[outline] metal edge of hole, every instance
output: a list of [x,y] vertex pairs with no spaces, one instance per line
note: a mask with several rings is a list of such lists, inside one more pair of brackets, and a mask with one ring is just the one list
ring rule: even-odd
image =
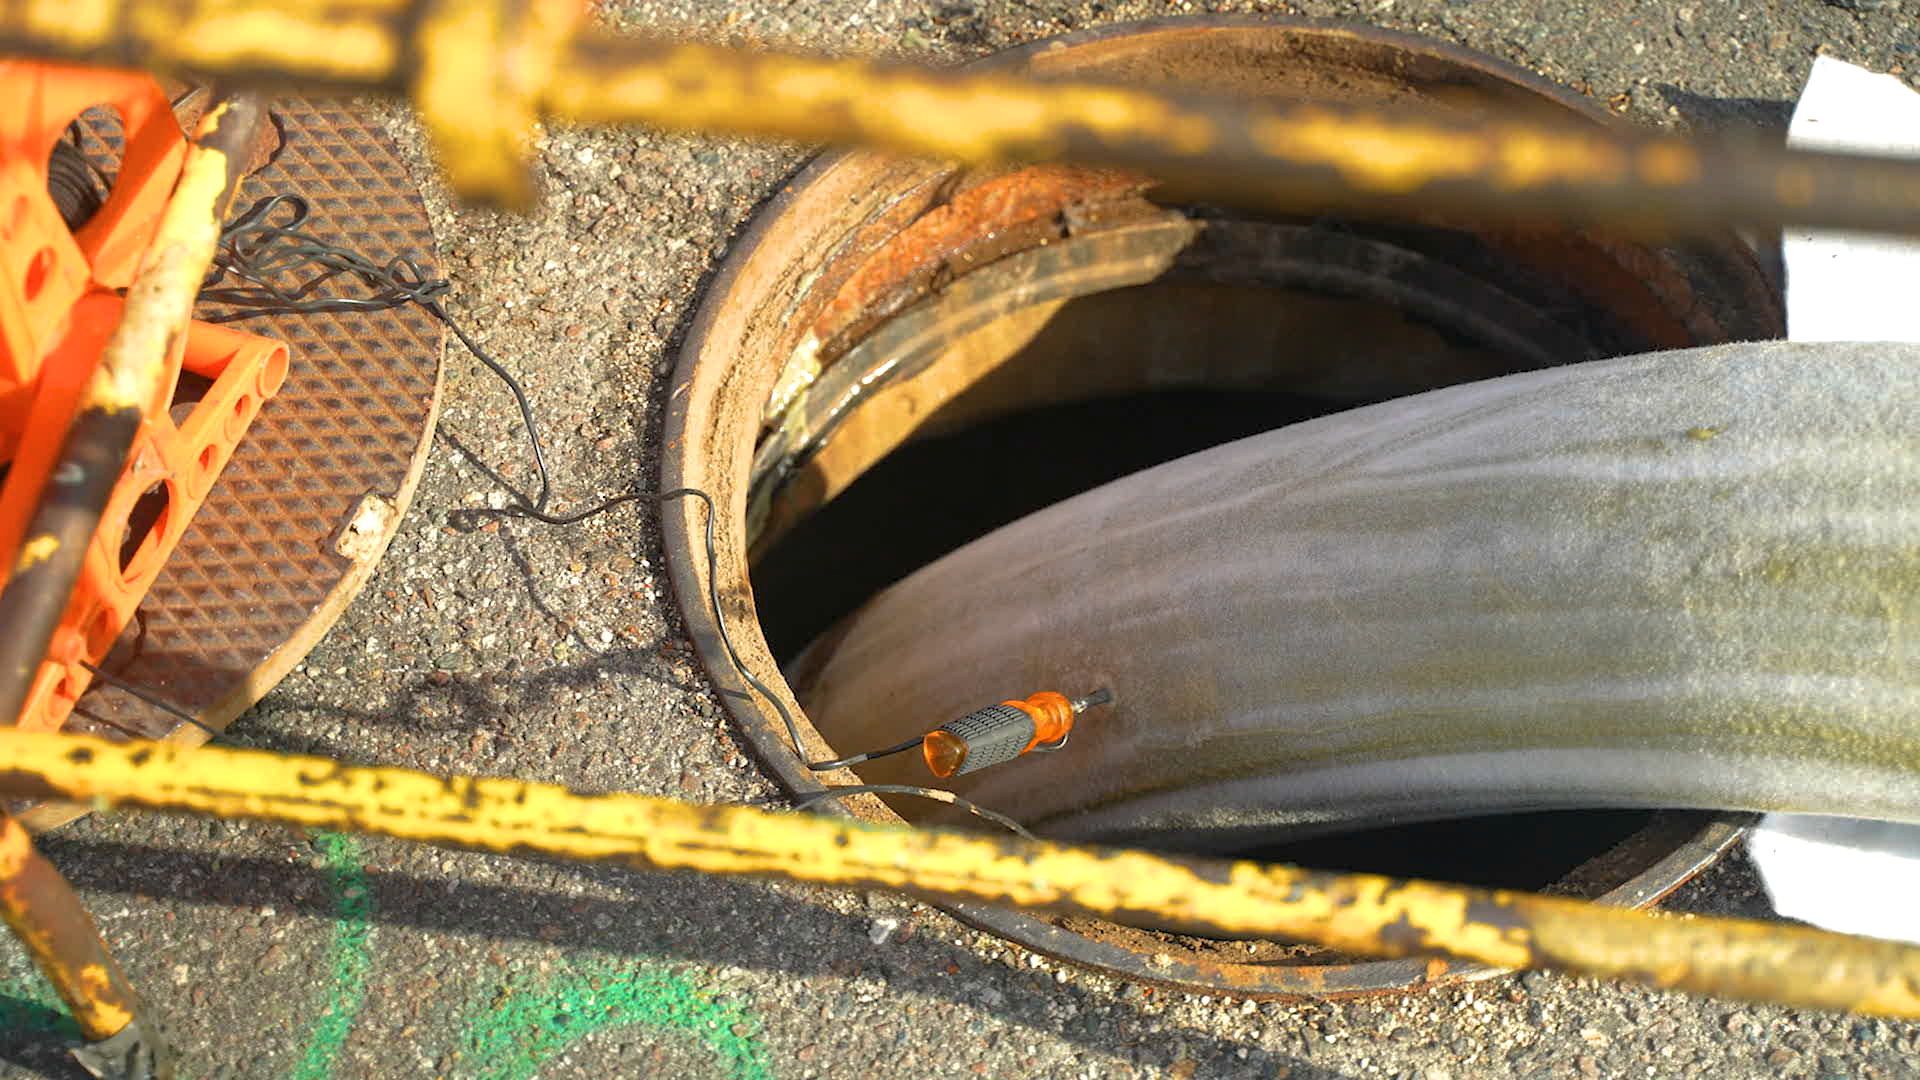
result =
[[[722,612],[749,666],[795,710],[809,758],[829,749],[797,706],[760,633],[747,574],[746,510],[762,407],[780,372],[780,356],[755,357],[737,347],[769,309],[790,321],[830,260],[849,257],[857,230],[882,228],[884,215],[897,211],[898,184],[884,198],[869,191],[885,158],[844,151],[819,157],[796,174],[760,212],[713,279],[683,345],[669,391],[664,424],[661,486],[701,486],[716,498]],[[1288,966],[1233,963],[1128,947],[1088,937],[1023,911],[957,903],[946,910],[980,930],[1057,959],[1137,982],[1247,998],[1332,998],[1407,990],[1496,974],[1496,970],[1434,958]],[[1406,34],[1311,20],[1223,18],[1151,21],[1083,31],[1009,51],[982,62],[987,67],[1029,67],[1055,74],[1072,70],[1076,55],[1115,49],[1149,53],[1164,41],[1191,44],[1197,34],[1221,43],[1276,48],[1327,47],[1398,60],[1408,58],[1458,77],[1604,122],[1604,112],[1568,91],[1493,58]],[[680,500],[663,508],[662,529],[675,596],[698,654],[723,693],[726,707],[765,768],[791,793],[820,791],[820,782],[849,783],[850,776],[815,777],[804,769],[771,711],[744,690],[725,658],[706,599],[704,522],[700,508]],[[1670,811],[1649,824],[1682,837],[1648,866],[1602,895],[1602,902],[1639,906],[1656,902],[1717,859],[1741,837],[1747,815]],[[1729,235],[1700,241],[1722,277],[1722,303],[1776,308],[1749,313],[1755,322],[1777,321],[1777,301],[1747,247]],[[834,807],[834,811],[876,820],[898,820],[876,802]]]

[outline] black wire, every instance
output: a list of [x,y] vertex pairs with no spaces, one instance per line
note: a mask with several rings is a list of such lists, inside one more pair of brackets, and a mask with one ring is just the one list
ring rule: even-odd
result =
[[821,762],[809,763],[809,768],[819,771],[840,768],[907,751],[922,745],[925,736],[915,736],[897,745],[844,758]]
[[[571,525],[628,502],[643,501],[658,503],[681,497],[697,498],[705,504],[706,512],[703,534],[707,566],[708,601],[722,645],[731,666],[748,686],[774,707],[796,752],[803,746],[795,719],[783,700],[750,670],[735,645],[722,612],[717,562],[716,507],[710,495],[698,488],[682,488],[660,493],[637,492],[614,497],[586,510],[571,514],[557,515],[533,508],[523,501],[520,506],[500,508],[472,508],[458,512],[467,517],[482,516],[522,517],[554,525]],[[894,747],[842,759],[803,763],[810,771],[826,771],[870,758],[903,751],[919,745],[920,739],[916,738]]]
[[475,357],[504,383],[516,401],[534,458],[539,482],[539,493],[530,505],[524,505],[526,515],[550,524],[570,524],[580,521],[625,502],[639,499],[640,495],[617,497],[581,513],[562,520],[556,520],[544,514],[550,495],[549,470],[530,402],[520,383],[503,367],[484,351],[442,307],[437,300],[421,301],[422,306],[451,330],[467,349]]
[[[802,745],[794,718],[782,700],[747,668],[732,639],[720,606],[715,530],[716,510],[711,496],[697,488],[681,488],[659,493],[635,493],[614,497],[592,508],[569,515],[553,515],[524,505],[501,509],[475,508],[466,513],[524,517],[554,525],[570,525],[628,502],[645,501],[661,503],[674,498],[695,497],[705,504],[704,543],[707,564],[708,600],[728,661],[741,678],[776,710],[795,749]],[[853,785],[828,787],[800,798],[794,807],[802,811],[820,802],[865,793],[906,794],[949,803],[1002,826],[1029,840],[1035,838],[1015,820],[978,805],[952,792],[912,785]],[[829,761],[804,763],[809,770],[824,771],[911,749],[921,744],[921,738],[916,737],[889,748]]]
[[[310,204],[298,195],[277,195],[260,198],[222,230],[219,253],[198,298],[234,309],[205,316],[204,322],[230,322],[275,315],[384,310],[415,302],[454,333],[464,347],[506,385],[518,408],[534,456],[540,488],[526,515],[538,518],[550,498],[549,470],[530,401],[520,383],[473,340],[438,300],[452,289],[450,279],[430,276],[417,262],[399,255],[382,265],[300,229],[312,218]],[[336,280],[357,281],[372,294],[358,297],[318,294],[321,288]],[[279,280],[314,266],[320,267],[288,286]],[[272,215],[283,207],[288,211],[284,223],[274,224]],[[614,504],[604,504],[572,520],[581,520]],[[222,285],[229,276],[243,284]]]
[[[423,304],[451,291],[449,279],[430,277],[414,260],[397,255],[383,265],[300,229],[311,219],[311,207],[302,196],[282,194],[261,198],[221,230],[220,251],[202,286],[199,299],[245,309],[204,317],[204,321],[227,322],[261,315],[383,310],[415,302]],[[364,296],[324,294],[319,290],[338,279],[357,281],[372,294]],[[288,212],[284,223],[275,223],[271,216],[284,207]],[[280,279],[295,276],[294,284],[282,285]],[[230,276],[241,284],[222,284]]]
[[220,733],[183,709],[132,683],[118,678],[84,659],[79,662],[98,679],[107,684],[113,686],[202,730],[212,737],[218,737]]
[[[705,504],[704,544],[707,564],[708,601],[728,662],[748,686],[773,706],[796,753],[803,745],[795,720],[784,701],[750,671],[732,639],[722,612],[717,564],[716,509],[711,497],[701,489],[682,488],[660,493],[639,492],[616,496],[585,510],[565,515],[547,513],[514,492],[520,506],[497,508],[468,508],[454,512],[456,528],[482,516],[519,517],[561,526],[574,524],[629,502],[646,501],[657,503],[680,497],[696,497]],[[919,736],[892,747],[832,760],[802,763],[809,771],[821,772],[909,750],[922,743]],[[496,365],[491,367],[521,397],[516,381]],[[536,456],[543,492],[549,489],[543,460]],[[538,451],[537,428],[529,422],[530,442]]]
[[115,730],[134,740],[150,740],[150,734],[118,722],[107,716],[87,713],[83,714],[88,721],[100,724]]
[[1025,839],[1031,840],[1038,839],[1016,821],[1002,814],[980,806],[949,791],[908,785],[875,784],[831,787],[808,795],[796,801],[795,810],[804,811],[820,802],[863,794],[907,794],[952,804],[983,818],[1001,825]]
[[[261,198],[222,230],[219,252],[201,290],[200,299],[233,307],[204,321],[225,322],[272,315],[383,310],[414,302],[446,326],[470,353],[503,382],[516,402],[532,451],[539,488],[534,500],[510,489],[517,506],[457,510],[449,518],[457,529],[487,516],[521,517],[556,526],[572,525],[628,503],[643,501],[658,505],[677,498],[696,498],[704,503],[708,599],[723,648],[732,667],[751,690],[773,706],[797,755],[803,746],[795,719],[783,700],[751,672],[735,646],[722,613],[717,562],[716,507],[710,495],[697,488],[623,494],[572,514],[548,512],[552,481],[530,400],[519,381],[475,342],[439,302],[452,288],[449,279],[432,277],[414,261],[398,256],[382,265],[301,230],[311,217],[310,204],[295,194]],[[903,785],[859,789],[882,790],[952,802],[1027,835],[1016,822],[941,790]],[[911,749],[922,741],[917,737],[896,746],[830,761],[801,762],[809,771],[821,772]],[[320,289],[335,281],[357,282],[372,295],[353,297],[323,294]],[[807,804],[857,792],[854,788],[831,788],[809,797]],[[289,211],[278,225],[271,218],[282,206]],[[289,276],[297,279],[289,286],[279,282]],[[296,278],[309,266],[320,269]],[[230,276],[241,284],[223,284]]]

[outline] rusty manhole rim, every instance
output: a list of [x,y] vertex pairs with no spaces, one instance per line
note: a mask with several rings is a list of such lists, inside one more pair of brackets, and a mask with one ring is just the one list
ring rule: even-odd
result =
[[[668,569],[690,638],[743,737],[789,793],[804,794],[860,780],[849,771],[814,774],[801,761],[837,756],[802,711],[764,640],[748,583],[748,498],[762,414],[785,365],[783,352],[738,348],[757,320],[775,318],[793,322],[800,299],[814,299],[812,325],[850,272],[815,299],[817,264],[858,267],[917,215],[911,201],[939,205],[928,192],[946,182],[940,170],[859,152],[837,152],[814,159],[763,208],[717,272],[686,338],[673,376],[663,428],[662,488],[697,487],[711,494],[719,516],[714,525],[721,611],[708,608],[704,512],[682,501],[665,504],[661,520]],[[1436,959],[1285,965],[1222,962],[1197,953],[1139,949],[1088,936],[1019,910],[967,903],[940,906],[974,927],[1048,956],[1133,981],[1248,998],[1332,997],[1405,990],[1501,974],[1500,969]],[[1523,70],[1463,49],[1406,34],[1307,19],[1159,19],[1074,33],[995,55],[981,65],[1066,70],[1077,53],[1102,47],[1151,48],[1164,39],[1194,41],[1195,35],[1260,36],[1388,51],[1456,71],[1469,83],[1535,97],[1603,122],[1605,110]],[[1750,815],[1663,813],[1621,847],[1653,835],[1674,845],[1656,861],[1598,898],[1604,904],[1651,906],[1718,858],[1741,837]],[[805,745],[797,755],[774,709],[745,688],[720,639],[714,615],[724,619],[745,663],[791,710]],[[1713,248],[1723,266],[1752,270],[1729,286],[1736,301],[1772,297],[1746,249],[1728,235]],[[835,811],[874,821],[901,821],[870,795],[832,804]]]

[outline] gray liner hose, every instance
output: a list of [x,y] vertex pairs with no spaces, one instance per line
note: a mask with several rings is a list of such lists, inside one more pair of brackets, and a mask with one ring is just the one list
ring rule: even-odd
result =
[[[1750,343],[1587,363],[1458,386],[1314,420],[1170,462],[1030,515],[935,562],[869,601],[799,666],[816,674],[798,690],[812,720],[838,748],[887,744],[971,709],[1041,687],[1114,689],[1114,704],[1084,720],[1070,746],[957,778],[953,790],[1053,835],[1218,850],[1376,824],[1555,807],[1662,806],[1788,811],[1920,822],[1920,345]],[[893,758],[860,769],[870,782],[926,782],[920,762]]]

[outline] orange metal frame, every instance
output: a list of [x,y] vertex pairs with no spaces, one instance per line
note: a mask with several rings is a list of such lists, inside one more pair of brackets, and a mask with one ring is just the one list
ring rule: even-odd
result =
[[[53,462],[102,347],[120,317],[120,291],[129,285],[178,175],[187,144],[166,96],[150,76],[45,64],[0,62],[0,165],[0,457],[6,476],[0,491],[0,566],[15,565],[25,525],[46,488]],[[143,427],[89,549],[82,575],[17,723],[27,730],[60,728],[92,677],[81,661],[99,664],[119,637],[262,405],[281,388],[290,360],[284,343],[196,321],[176,338],[164,392],[146,404]],[[125,134],[122,159],[103,207],[78,230],[69,232],[48,192],[48,162],[56,143],[83,112],[99,104],[118,111]],[[197,375],[188,394],[178,384],[182,370]]]

